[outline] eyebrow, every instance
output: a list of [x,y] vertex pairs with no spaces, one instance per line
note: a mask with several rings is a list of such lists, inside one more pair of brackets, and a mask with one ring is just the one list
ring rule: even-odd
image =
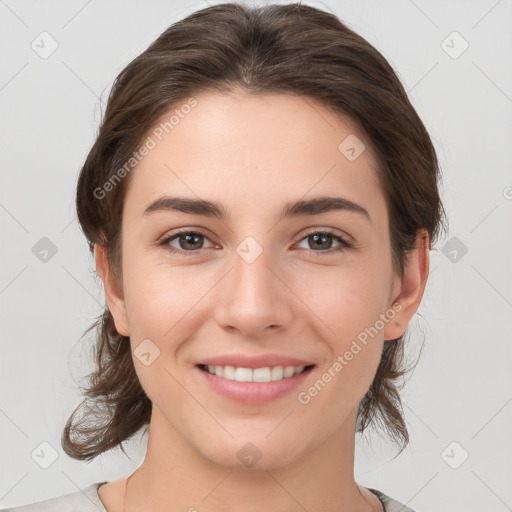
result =
[[[301,200],[285,204],[281,214],[280,219],[308,215],[315,215],[333,211],[347,211],[357,213],[365,217],[371,222],[371,217],[367,210],[359,204],[345,198],[337,197],[327,197],[323,196],[307,200]],[[183,197],[162,196],[148,205],[143,214],[144,216],[161,211],[176,211],[188,214],[210,217],[215,217],[221,220],[226,220],[228,216],[228,212],[224,206],[207,200]]]

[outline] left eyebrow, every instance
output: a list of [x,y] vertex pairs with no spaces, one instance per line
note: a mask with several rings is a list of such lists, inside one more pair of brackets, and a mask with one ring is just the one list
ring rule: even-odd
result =
[[[337,197],[319,197],[307,200],[301,200],[285,204],[279,219],[309,215],[315,215],[333,211],[347,211],[357,213],[361,215],[371,222],[371,217],[367,210],[359,204],[345,198]],[[162,196],[148,205],[144,211],[143,215],[148,215],[154,212],[161,211],[176,211],[188,214],[210,217],[216,217],[221,220],[226,220],[228,217],[228,210],[221,204],[202,199],[180,197]]]

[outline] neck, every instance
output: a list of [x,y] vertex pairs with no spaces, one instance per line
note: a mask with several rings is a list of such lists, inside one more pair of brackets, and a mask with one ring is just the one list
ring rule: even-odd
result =
[[[230,465],[220,465],[194,449],[193,444],[184,440],[172,427],[158,409],[154,405],[150,426],[147,452],[143,463],[127,480],[124,512],[181,510],[189,512],[258,512],[262,510],[279,510],[285,512],[302,512],[306,510],[321,510],[325,512],[370,512],[374,510],[381,510],[376,497],[370,497],[367,491],[361,490],[354,479],[355,411],[340,431],[335,431],[323,444],[306,447],[300,455],[294,454],[289,464],[282,465],[283,457],[275,460],[263,453],[253,467],[241,469]],[[233,443],[234,447],[246,445],[246,441]]]

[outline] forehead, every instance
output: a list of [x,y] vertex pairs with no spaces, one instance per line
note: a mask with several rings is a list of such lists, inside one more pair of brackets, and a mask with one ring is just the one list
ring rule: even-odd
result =
[[[378,214],[386,213],[377,211],[385,207],[376,172],[376,161],[364,134],[352,120],[326,108],[311,98],[284,94],[251,95],[244,93],[205,92],[193,96],[196,106],[181,109],[178,103],[148,132],[154,146],[133,170],[125,201],[125,212],[129,215],[141,215],[146,205],[157,197],[166,193],[244,205],[255,203],[255,212],[264,204],[269,208],[274,202],[280,209],[282,202],[321,195],[338,195],[365,203]],[[355,148],[357,158],[347,158],[353,153],[346,153],[347,145]],[[366,148],[357,156],[363,146],[357,146],[362,142]]]

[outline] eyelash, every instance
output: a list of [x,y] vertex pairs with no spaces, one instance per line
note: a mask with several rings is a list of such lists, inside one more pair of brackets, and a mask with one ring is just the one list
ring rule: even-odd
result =
[[[333,231],[327,230],[320,231],[311,231],[298,241],[300,242],[312,235],[326,235],[331,237],[341,244],[337,247],[325,250],[317,250],[305,249],[308,254],[316,256],[321,255],[332,255],[333,253],[342,251],[353,247],[352,243],[348,241],[345,237],[341,236]],[[189,251],[180,250],[170,246],[169,243],[181,235],[185,234],[200,235],[210,240],[207,234],[199,229],[194,230],[182,230],[174,233],[167,236],[158,243],[159,246],[164,246],[165,249],[174,254],[189,256],[199,256],[204,249],[193,250]]]

